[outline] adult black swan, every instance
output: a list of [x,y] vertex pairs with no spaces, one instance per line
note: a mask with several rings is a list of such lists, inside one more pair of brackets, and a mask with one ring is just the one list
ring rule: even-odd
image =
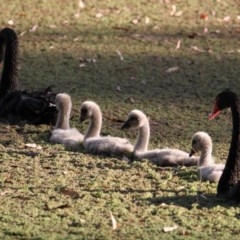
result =
[[224,170],[222,175],[219,181],[217,189],[217,196],[237,201],[238,203],[240,200],[240,105],[239,98],[235,92],[229,91],[224,91],[216,96],[215,103],[212,113],[209,118],[212,119],[216,117],[220,112],[222,110],[226,108],[231,108],[232,116],[233,129],[232,130],[232,136],[230,148],[228,156]]
[[7,119],[9,123],[13,123],[16,124],[22,121],[32,124],[38,125],[39,124],[55,124],[57,116],[57,110],[55,104],[55,98],[56,94],[52,93],[50,87],[49,87],[43,91],[35,92],[22,91],[19,89],[18,74],[18,37],[14,30],[7,28],[3,28],[0,33],[0,62],[3,66],[0,85],[0,117]]

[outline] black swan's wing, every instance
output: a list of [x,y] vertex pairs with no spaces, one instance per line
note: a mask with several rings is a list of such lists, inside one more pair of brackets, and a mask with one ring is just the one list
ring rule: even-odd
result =
[[31,124],[36,124],[34,125],[43,124],[55,124],[57,117],[57,110],[53,99],[55,94],[49,94],[42,92],[37,92],[29,93],[25,91],[15,91],[8,94],[1,99],[0,104],[0,117],[6,117],[10,123],[17,123],[21,121],[25,121]]

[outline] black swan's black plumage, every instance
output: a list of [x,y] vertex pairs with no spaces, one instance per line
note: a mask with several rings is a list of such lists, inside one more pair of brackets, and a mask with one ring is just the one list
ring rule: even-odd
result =
[[211,119],[218,115],[222,109],[231,108],[232,116],[232,120],[233,126],[231,143],[228,156],[226,163],[225,168],[221,177],[218,184],[217,191],[218,196],[238,201],[240,201],[240,104],[239,97],[234,92],[230,91],[224,91],[216,96],[214,109],[212,114],[209,119]]
[[3,67],[0,85],[0,117],[5,118],[11,123],[17,123],[21,121],[24,121],[31,124],[55,124],[57,116],[57,110],[55,104],[55,98],[56,94],[52,93],[50,87],[44,90],[45,91],[33,92],[23,91],[19,90],[19,85],[17,73],[18,73],[18,37],[14,30],[8,28],[4,28],[0,33],[0,63],[3,62]]

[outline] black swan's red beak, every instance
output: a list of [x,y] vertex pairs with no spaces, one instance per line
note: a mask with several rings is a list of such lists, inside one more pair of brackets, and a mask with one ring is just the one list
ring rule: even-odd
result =
[[212,120],[213,119],[220,114],[221,110],[219,108],[215,102],[215,104],[212,112],[209,116],[209,120]]

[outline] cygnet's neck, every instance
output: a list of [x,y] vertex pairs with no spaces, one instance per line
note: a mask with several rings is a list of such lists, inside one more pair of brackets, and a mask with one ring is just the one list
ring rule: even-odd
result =
[[99,108],[95,108],[91,111],[93,111],[92,115],[90,119],[90,123],[88,128],[84,136],[84,140],[85,139],[93,137],[97,137],[100,136],[101,129],[102,125],[102,114],[100,109]]
[[134,148],[134,152],[144,152],[148,150],[148,146],[150,135],[150,126],[148,120],[146,119],[147,120],[138,130],[138,134],[136,142]]
[[55,126],[55,129],[69,129],[70,127],[69,123],[71,110],[71,106],[70,105],[67,109],[66,106],[61,109],[59,109],[58,117],[57,122]]
[[205,166],[213,164],[214,162],[212,155],[212,143],[208,143],[207,145],[203,147],[201,153],[199,161],[199,166]]

